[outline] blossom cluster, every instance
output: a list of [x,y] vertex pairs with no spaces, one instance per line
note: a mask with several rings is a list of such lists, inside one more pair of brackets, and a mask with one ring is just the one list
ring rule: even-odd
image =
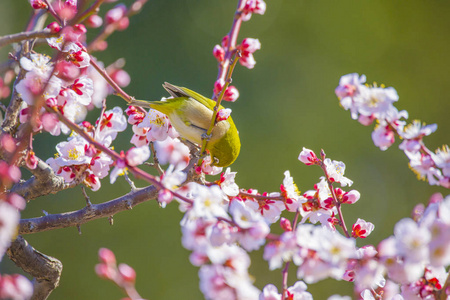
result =
[[[256,63],[253,53],[261,48],[261,44],[258,39],[250,38],[244,38],[240,44],[236,45],[237,36],[241,22],[248,21],[254,13],[262,15],[266,12],[266,3],[262,0],[247,0],[241,2],[241,7],[238,7],[235,17],[235,21],[231,30],[227,35],[223,37],[220,45],[218,44],[213,47],[213,55],[219,63],[219,75],[214,85],[213,92],[216,98],[223,89],[225,85],[227,66],[232,63],[232,56],[239,51],[239,63],[243,66],[249,69],[253,69]],[[239,91],[235,86],[231,85],[227,87],[224,93],[223,100],[233,102],[237,100],[239,96]]]
[[[11,165],[4,160],[0,160],[0,188],[3,192],[0,193],[0,262],[6,251],[10,245],[16,234],[17,226],[20,219],[20,211],[24,209],[26,205],[25,199],[16,193],[3,191],[9,191],[13,184],[17,183],[21,177],[21,172],[19,168],[13,164]],[[30,281],[25,277],[21,275],[0,275],[0,299],[29,299],[33,291],[33,287]],[[0,146],[2,157],[9,157],[17,151],[16,142],[10,135],[4,133],[0,135]]]
[[[95,191],[100,188],[100,179],[108,175],[113,160],[103,150],[112,148],[111,144],[118,134],[126,129],[126,119],[119,107],[106,111],[105,98],[114,91],[94,67],[93,63],[103,68],[103,64],[88,53],[86,39],[86,26],[75,21],[78,12],[78,4],[76,0],[56,1],[52,3],[38,0],[30,0],[31,7],[48,11],[56,19],[40,32],[47,35],[47,45],[54,49],[53,57],[39,53],[31,49],[35,43],[30,43],[30,50],[21,51],[11,68],[0,80],[0,98],[7,98],[12,90],[7,86],[14,81],[14,93],[10,108],[18,104],[18,126],[13,123],[14,128],[7,132],[3,131],[0,137],[1,151],[0,172],[0,187],[2,192],[0,196],[0,261],[16,235],[21,211],[25,208],[26,202],[24,198],[10,191],[22,176],[18,164],[33,170],[37,168],[40,162],[45,166],[33,149],[33,136],[43,131],[49,132],[51,135],[70,134],[73,125],[83,131],[95,144],[89,142],[79,134],[73,132],[66,140],[56,145],[57,154],[46,161],[57,175],[61,176],[69,186],[82,183]],[[32,284],[25,277],[18,275],[1,275],[0,280],[0,299],[29,299],[33,292]],[[130,81],[127,73],[122,70],[123,62],[119,60],[106,68],[105,72],[119,86],[125,87]],[[96,107],[104,109],[95,124],[84,121],[88,112]],[[122,26],[115,29],[125,29],[125,15],[115,19],[110,16],[117,7],[106,13],[106,25],[121,22]],[[89,27],[101,26],[103,18],[90,13],[85,23]],[[41,22],[35,22],[41,14],[32,14],[30,25],[40,26]],[[58,114],[64,117],[65,123],[59,118]],[[132,162],[139,160],[134,156]],[[101,39],[95,42],[101,44]],[[77,21],[84,21],[81,17]]]
[[356,73],[352,73],[341,77],[339,84],[335,92],[340,101],[341,106],[345,109],[351,111],[351,116],[365,126],[369,126],[376,120],[378,124],[372,133],[372,137],[374,144],[382,150],[389,148],[395,141],[396,135],[403,140],[399,147],[406,154],[410,161],[409,164],[411,169],[417,174],[418,178],[423,179],[428,181],[430,185],[439,185],[450,189],[450,151],[448,145],[443,145],[441,149],[437,149],[434,153],[427,148],[423,142],[423,137],[427,136],[437,130],[437,124],[426,125],[417,120],[412,121],[409,125],[405,120],[409,117],[406,111],[400,111],[392,104],[400,98],[393,87],[377,86],[369,86],[365,84],[366,80],[365,74],[360,76]]
[[[114,162],[111,157],[100,150],[79,135],[74,134],[69,137],[67,141],[61,142],[56,145],[57,153],[54,158],[50,158],[46,161],[58,175],[63,177],[66,183],[70,183],[77,179],[88,187],[95,191],[99,190],[101,186],[100,180],[108,175],[111,166]],[[87,133],[100,144],[108,148],[116,137],[118,133],[126,129],[126,119],[122,111],[118,106],[111,110],[104,112],[102,116],[96,121],[96,127],[85,121],[81,125]]]

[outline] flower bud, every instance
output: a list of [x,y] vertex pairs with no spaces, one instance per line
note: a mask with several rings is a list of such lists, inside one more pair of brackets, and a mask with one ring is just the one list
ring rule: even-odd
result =
[[280,227],[285,231],[292,231],[292,229],[291,222],[287,219],[283,217],[281,217],[280,222]]
[[53,33],[58,33],[61,29],[60,25],[56,22],[53,22],[51,23],[46,27]]
[[122,264],[119,264],[118,269],[119,273],[124,281],[130,283],[134,283],[136,278],[136,273],[134,269],[126,264]]
[[114,253],[110,250],[106,248],[100,248],[99,251],[98,256],[99,254],[99,260],[104,263],[110,265],[116,264],[116,259]]
[[218,62],[222,62],[224,59],[225,54],[225,50],[219,45],[215,45],[214,49],[213,50],[213,54],[215,58],[216,58]]
[[92,28],[96,28],[100,27],[103,23],[103,19],[100,16],[96,15],[90,15],[86,20],[86,25]]
[[315,153],[311,150],[304,147],[303,148],[303,149],[299,155],[298,159],[302,162],[307,165],[311,165],[315,164],[319,161]]
[[225,92],[223,100],[231,102],[235,102],[238,98],[239,96],[239,92],[235,86],[228,86],[227,90]]

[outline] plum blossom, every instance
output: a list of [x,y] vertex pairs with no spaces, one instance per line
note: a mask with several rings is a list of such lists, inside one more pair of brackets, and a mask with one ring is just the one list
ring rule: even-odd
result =
[[342,162],[333,160],[332,162],[330,159],[326,158],[324,161],[324,165],[325,164],[328,177],[332,182],[337,182],[341,184],[341,186],[351,186],[353,183],[353,181],[344,176],[345,168],[345,164]]
[[109,146],[112,141],[116,139],[118,132],[122,132],[126,129],[127,125],[126,119],[121,108],[119,107],[114,107],[113,109],[105,112],[104,113],[101,119],[101,123],[99,125],[99,120],[96,121],[96,131],[95,138],[100,141],[104,144]]
[[265,246],[263,258],[268,261],[270,270],[281,268],[283,263],[291,260],[296,254],[299,250],[299,246],[297,244],[295,232],[289,231],[282,234],[278,240],[269,243]]
[[307,165],[312,165],[318,163],[319,160],[318,159],[315,153],[311,150],[304,147],[303,148],[303,149],[299,155],[298,159],[302,162]]
[[291,176],[289,171],[285,171],[284,175],[285,175],[283,182],[280,187],[281,191],[281,195],[285,198],[285,202],[286,208],[289,211],[297,211],[297,208],[298,210],[300,204],[305,202],[304,199],[299,196],[299,191],[297,186],[294,182],[292,176]]
[[428,125],[422,126],[421,122],[415,119],[410,125],[403,127],[403,132],[400,132],[400,135],[404,140],[399,146],[400,149],[405,151],[412,152],[418,152],[421,148],[420,142],[423,137],[429,135],[434,132],[437,128],[437,124]]
[[201,218],[207,220],[215,220],[218,218],[230,219],[226,211],[227,204],[226,200],[226,196],[220,188],[216,185],[208,187],[193,183],[189,184],[190,190],[189,197],[194,200],[193,206],[187,213],[185,217],[189,220],[194,219]]
[[8,203],[0,200],[0,262],[2,259],[3,255],[6,251],[10,244],[12,239],[16,232],[16,227],[20,219],[20,214],[17,209]]
[[190,159],[190,155],[189,148],[179,140],[177,138],[173,139],[173,138],[168,137],[162,141],[158,141],[154,143],[155,148],[159,162],[164,165],[168,163],[172,165],[176,166],[176,168],[181,169],[185,168],[188,164]]
[[148,141],[165,141],[168,137],[175,138],[179,136],[179,135],[171,124],[167,116],[159,111],[152,109],[150,109],[141,122],[137,126],[140,128],[146,128],[146,136]]
[[[245,197],[245,205],[261,215],[268,224],[272,224],[279,220],[282,211],[286,210],[286,205],[280,200],[274,200],[270,198],[275,197],[280,198],[280,193],[272,193],[268,194],[264,192],[262,196],[267,196],[267,198],[260,199],[256,199],[249,197]],[[256,193],[256,190],[251,191]]]
[[239,194],[239,186],[235,183],[235,179],[237,172],[231,172],[231,168],[227,168],[225,172],[221,174],[220,180],[216,181],[216,183],[220,186],[222,190],[226,195],[231,197],[236,196]]
[[115,162],[115,168],[111,171],[110,176],[110,181],[112,185],[116,180],[119,175],[124,175],[127,171],[127,167],[129,166],[133,167],[141,164],[145,162],[150,156],[150,151],[147,145],[142,147],[134,148],[129,149],[125,155],[122,151],[121,155],[122,159],[120,159]]
[[357,222],[352,226],[352,236],[354,237],[365,238],[374,230],[374,226],[373,224],[362,219],[358,218]]
[[208,155],[203,158],[203,160],[201,166],[197,171],[198,173],[203,172],[204,174],[211,175],[216,175],[222,172],[223,168],[222,167],[218,167],[214,165],[213,164],[213,160],[212,160],[210,155]]

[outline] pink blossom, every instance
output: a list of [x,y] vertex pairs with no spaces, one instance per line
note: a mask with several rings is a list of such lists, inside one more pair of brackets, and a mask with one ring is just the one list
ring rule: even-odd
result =
[[375,145],[376,146],[380,148],[380,150],[385,150],[389,148],[395,141],[395,135],[393,131],[388,127],[390,126],[377,126],[373,132],[372,133],[372,138]]
[[259,300],[282,300],[282,295],[278,293],[278,290],[276,286],[272,284],[269,284],[265,286],[262,292],[259,297]]
[[3,256],[7,249],[9,247],[14,235],[16,234],[16,228],[20,219],[20,215],[17,209],[8,203],[4,201],[0,201],[0,262]]
[[225,109],[221,109],[217,112],[216,121],[218,122],[226,120],[229,118],[232,111],[232,110],[228,108],[223,108]]
[[220,180],[216,181],[216,182],[221,188],[223,192],[227,195],[231,197],[236,196],[239,194],[239,188],[237,184],[235,183],[235,179],[237,172],[231,172],[231,168],[227,168],[225,172],[221,174]]
[[307,165],[312,165],[318,163],[319,161],[315,153],[311,150],[304,147],[303,146],[303,150],[300,153],[298,159],[298,160]]
[[356,190],[351,190],[351,191],[344,193],[342,197],[342,203],[353,204],[357,202],[360,198],[360,193]]
[[172,126],[167,116],[156,110],[150,109],[148,113],[145,116],[141,123],[136,126],[143,128],[148,128],[147,135],[147,140],[152,141],[164,141],[169,137],[174,138],[178,137],[178,133],[176,131]]
[[33,293],[33,284],[24,276],[17,274],[12,275],[2,275],[0,278],[0,299],[26,300],[31,298]]
[[375,226],[371,223],[366,221],[359,218],[358,218],[357,222],[352,226],[352,236],[356,238],[357,237],[361,238],[365,238],[373,231],[374,227]]
[[353,183],[353,181],[344,176],[343,176],[345,172],[345,164],[342,162],[333,160],[332,162],[330,159],[326,158],[324,162],[329,180],[333,182],[337,182],[341,184],[341,186],[351,186]]
[[173,139],[169,137],[162,141],[158,141],[154,144],[158,159],[160,163],[164,165],[168,163],[173,165],[180,169],[182,169],[188,165],[190,159],[190,155],[189,148],[177,139]]
[[[116,139],[118,132],[121,132],[125,130],[127,126],[127,122],[122,110],[120,107],[114,107],[113,109],[105,112],[104,113],[101,119],[96,121],[96,125],[97,127],[95,137],[98,141],[103,142],[107,142],[104,144],[110,145],[112,141]],[[101,122],[99,125],[99,120]],[[108,141],[104,140],[108,139]]]
[[205,174],[210,175],[216,175],[222,172],[223,168],[222,167],[218,167],[214,165],[212,165],[213,162],[210,155],[206,155],[208,156],[204,157],[200,168],[198,171],[199,173],[202,172]]

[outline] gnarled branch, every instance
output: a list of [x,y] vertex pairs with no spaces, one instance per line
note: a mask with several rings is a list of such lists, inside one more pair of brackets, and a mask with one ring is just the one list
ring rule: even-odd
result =
[[58,286],[63,266],[59,260],[53,257],[44,254],[35,249],[24,239],[19,235],[16,240],[12,242],[10,247],[7,252],[8,256],[16,265],[35,278],[34,283],[34,290],[31,300],[38,300],[47,299],[51,292]]

